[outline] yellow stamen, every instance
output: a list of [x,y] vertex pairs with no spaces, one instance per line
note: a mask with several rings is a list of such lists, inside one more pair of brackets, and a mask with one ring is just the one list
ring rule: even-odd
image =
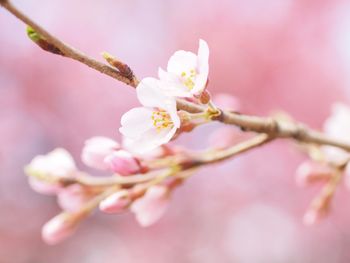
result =
[[153,111],[152,114],[151,118],[153,122],[154,127],[156,128],[157,132],[159,132],[163,129],[170,128],[168,127],[173,127],[173,123],[170,116],[166,111],[162,110],[155,110],[157,111]]
[[195,80],[197,73],[195,69],[190,69],[189,74],[185,73],[187,72],[182,72],[181,75],[183,83],[189,90],[191,90],[193,89],[195,84]]

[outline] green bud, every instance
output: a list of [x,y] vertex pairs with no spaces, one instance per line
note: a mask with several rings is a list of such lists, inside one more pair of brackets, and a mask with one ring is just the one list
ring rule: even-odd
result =
[[40,47],[44,50],[54,54],[56,54],[64,56],[64,55],[59,48],[50,43],[43,37],[32,28],[29,26],[27,26],[27,34],[30,39]]

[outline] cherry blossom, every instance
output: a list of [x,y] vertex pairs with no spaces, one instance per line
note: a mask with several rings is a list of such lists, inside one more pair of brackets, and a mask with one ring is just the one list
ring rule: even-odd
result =
[[91,138],[85,142],[84,149],[83,147],[81,158],[84,163],[88,166],[94,168],[104,170],[108,169],[109,165],[104,161],[106,157],[114,152],[120,148],[120,145],[115,141],[109,138],[100,136],[96,136]]
[[130,208],[135,215],[138,222],[141,226],[146,227],[151,225],[158,221],[167,209],[169,201],[169,193],[168,188],[164,186],[157,185],[149,188],[143,197],[135,200],[132,204]]
[[57,148],[51,152],[46,155],[40,155],[34,158],[29,165],[25,168],[26,173],[30,176],[29,181],[30,185],[32,189],[40,193],[45,194],[56,194],[61,188],[57,181],[61,178],[67,178],[72,177],[77,170],[74,161],[72,157],[65,149]]
[[91,193],[81,186],[82,185],[74,184],[63,188],[58,194],[57,192],[57,201],[60,207],[65,211],[72,212],[76,212],[80,210],[83,205],[94,197],[94,193]]
[[65,213],[61,213],[53,218],[44,225],[42,229],[42,237],[45,242],[50,245],[54,245],[58,243],[72,235],[75,231],[76,227],[76,223],[75,217],[71,214]]
[[176,130],[180,127],[180,119],[177,113],[176,102],[175,98],[167,96],[163,93],[160,87],[160,81],[153,78],[144,78],[136,88],[138,99],[143,106],[131,109],[122,116],[120,132],[130,140],[129,146],[139,153],[144,153],[154,149],[161,145],[169,142],[175,134]]
[[117,213],[122,212],[131,201],[129,197],[129,194],[127,190],[122,190],[113,194],[101,202],[99,205],[100,210],[106,213]]
[[139,161],[132,154],[127,151],[123,150],[119,150],[119,151],[114,152],[106,157],[104,160],[105,163],[109,165],[109,169],[114,172],[124,176],[137,173],[141,169]]
[[198,53],[197,55],[191,52],[182,50],[176,51],[168,61],[167,72],[160,68],[158,72],[159,78],[162,82],[162,88],[170,95],[180,97],[193,97],[201,94],[205,88],[208,80],[209,68],[208,59],[209,61],[209,49],[207,44],[204,40],[200,39],[199,44]]

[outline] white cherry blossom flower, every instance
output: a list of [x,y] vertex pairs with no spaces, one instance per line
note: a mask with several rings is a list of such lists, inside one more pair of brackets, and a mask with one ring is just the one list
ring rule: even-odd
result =
[[160,68],[158,72],[159,77],[162,82],[162,87],[168,95],[179,97],[192,97],[195,95],[200,95],[205,88],[208,78],[209,70],[209,66],[208,62],[209,58],[209,49],[207,43],[203,40],[200,39],[198,53],[197,55],[191,52],[182,50],[176,51],[168,61],[167,72]]
[[120,132],[129,139],[130,143],[134,145],[132,148],[137,150],[140,154],[154,149],[161,145],[169,142],[174,135],[176,131],[180,126],[180,119],[177,113],[176,105],[176,101],[174,97],[166,96],[161,89],[159,80],[152,78],[145,78],[140,83],[136,89],[138,99],[143,106],[131,109],[122,116]]

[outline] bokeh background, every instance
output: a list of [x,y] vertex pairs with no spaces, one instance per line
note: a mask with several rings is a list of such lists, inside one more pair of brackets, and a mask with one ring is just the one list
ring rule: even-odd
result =
[[[288,141],[278,141],[228,162],[200,171],[174,194],[169,210],[159,223],[146,229],[138,226],[132,215],[112,216],[97,213],[83,224],[72,238],[56,246],[48,246],[40,240],[40,227],[59,210],[54,198],[39,195],[29,188],[22,168],[36,155],[45,153],[57,147],[63,147],[72,152],[81,168],[80,153],[84,140],[96,134],[121,139],[118,130],[121,114],[137,104],[134,90],[76,62],[43,52],[26,38],[24,25],[0,8],[0,263],[97,263],[230,262],[246,263],[333,262],[350,262],[350,192],[343,186],[338,190],[330,217],[309,228],[302,224],[302,217],[311,199],[318,191],[317,187],[302,189],[295,185],[294,169],[305,157]],[[223,92],[234,94],[240,101],[244,113],[266,115],[277,110],[288,111],[291,115],[315,128],[320,128],[335,101],[350,103],[350,2],[345,0],[192,0],[127,0],[52,0],[48,1],[12,0],[16,5],[49,30],[67,42],[98,58],[101,51],[107,51],[129,63],[139,77],[156,75],[158,66],[165,67],[169,57],[175,50],[182,49],[196,51],[199,37],[205,39],[210,47],[210,89],[214,95]],[[179,139],[179,143],[194,148],[205,147],[215,125],[201,128]]]

